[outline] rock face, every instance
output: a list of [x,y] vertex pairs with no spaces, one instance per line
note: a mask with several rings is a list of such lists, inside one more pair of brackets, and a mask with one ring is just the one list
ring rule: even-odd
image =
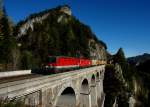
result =
[[66,14],[71,16],[72,14],[72,12],[69,6],[66,5],[60,8],[60,10],[61,12],[66,13]]
[[107,60],[107,52],[103,45],[96,43],[96,41],[92,39],[93,40],[89,40],[89,41],[90,55],[92,59],[96,59]]
[[[41,22],[49,16],[49,13],[45,13],[47,14],[43,14],[42,16],[37,16],[29,20],[20,26],[19,31],[19,33],[17,37],[19,38],[20,36],[25,35],[28,29],[31,28],[33,30],[34,29],[34,25],[32,24],[37,23],[43,23]],[[71,16],[72,14],[70,7],[66,5],[65,5],[61,7],[60,6],[59,11],[68,15]],[[58,22],[59,22],[63,19],[64,15],[62,15],[58,18]]]
[[124,78],[123,75],[121,67],[119,64],[115,64],[115,70],[116,78],[120,81],[126,86],[126,83]]
[[34,25],[32,24],[37,23],[42,23],[43,20],[46,19],[49,14],[46,14],[40,17],[36,17],[30,20],[29,20],[25,23],[19,28],[19,32],[17,38],[21,37],[21,36],[26,34],[27,31],[30,27],[33,31],[34,27]]
[[[26,20],[21,22],[17,24],[16,29],[16,34],[19,46],[20,46],[22,57],[23,58],[31,61],[27,61],[25,62],[29,62],[33,61],[33,64],[30,66],[36,65],[39,60],[38,66],[44,64],[40,62],[42,62],[46,63],[48,54],[49,55],[62,56],[80,57],[84,58],[97,59],[106,60],[107,58],[107,52],[106,50],[107,48],[105,43],[97,38],[95,34],[93,34],[93,33],[89,26],[86,25],[81,22],[73,16],[71,10],[69,6],[65,5],[66,6],[60,6],[56,8],[43,11],[42,12],[30,15]],[[24,63],[24,59],[23,60],[23,64]]]

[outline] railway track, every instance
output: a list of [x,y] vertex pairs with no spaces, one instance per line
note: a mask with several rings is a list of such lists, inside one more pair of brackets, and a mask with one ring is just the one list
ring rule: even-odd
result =
[[0,84],[2,84],[10,82],[18,81],[22,80],[36,78],[44,76],[43,77],[45,76],[52,75],[54,76],[52,77],[55,77],[61,75],[62,75],[62,73],[64,73],[66,74],[70,72],[63,72],[61,73],[53,74],[48,73],[50,74],[44,74],[34,73],[22,75],[15,76],[5,77],[1,77],[0,80]]

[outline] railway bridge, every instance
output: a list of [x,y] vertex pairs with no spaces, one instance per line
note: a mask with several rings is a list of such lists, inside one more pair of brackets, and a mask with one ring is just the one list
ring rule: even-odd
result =
[[5,97],[7,97],[13,99],[20,99],[24,100],[26,105],[33,107],[103,107],[104,103],[105,96],[103,92],[103,81],[104,77],[105,65],[99,65],[101,66],[96,66],[73,71],[50,75],[36,77],[34,78],[26,78],[26,79],[9,82],[4,83],[0,84],[0,96],[4,98]]

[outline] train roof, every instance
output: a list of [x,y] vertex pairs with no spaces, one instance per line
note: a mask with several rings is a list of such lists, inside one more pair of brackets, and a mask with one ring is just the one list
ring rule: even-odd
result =
[[[50,56],[50,55],[47,57],[57,57],[57,58],[61,57],[74,58],[78,58],[78,57],[65,56]],[[90,59],[88,58],[79,58],[81,59]]]

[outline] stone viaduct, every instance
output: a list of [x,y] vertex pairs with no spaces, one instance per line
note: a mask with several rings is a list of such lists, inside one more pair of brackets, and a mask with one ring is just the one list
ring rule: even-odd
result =
[[105,97],[103,90],[103,81],[104,77],[105,65],[99,65],[101,66],[97,66],[78,70],[74,70],[74,71],[56,74],[43,76],[17,81],[0,84],[0,96],[4,98],[7,97],[13,99],[20,99],[24,100],[26,105],[33,107],[103,107],[104,103]]

